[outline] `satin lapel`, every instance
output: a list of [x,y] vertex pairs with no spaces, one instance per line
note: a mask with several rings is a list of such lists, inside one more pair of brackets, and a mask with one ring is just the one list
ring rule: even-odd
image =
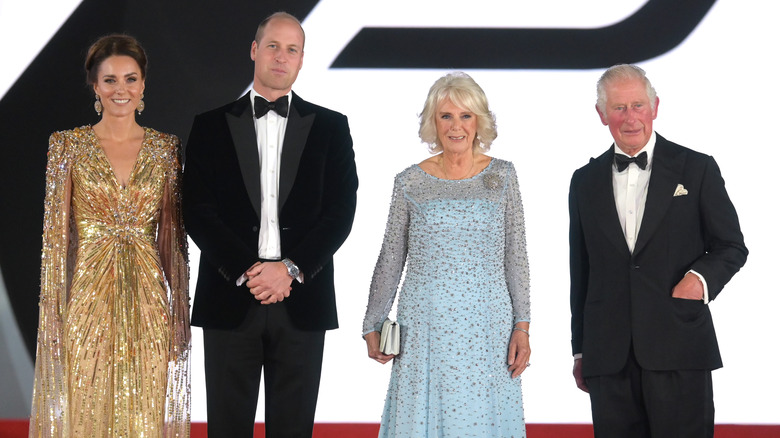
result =
[[649,241],[651,237],[656,232],[672,201],[676,185],[681,182],[681,175],[684,167],[685,157],[682,151],[674,150],[670,144],[658,135],[653,155],[652,167],[644,213],[633,254],[638,254]]
[[261,215],[261,188],[260,161],[257,143],[257,139],[250,102],[249,93],[237,101],[232,110],[226,114],[226,117],[238,159],[242,177],[253,207],[259,219]]
[[280,212],[284,205],[295,181],[301,156],[307,141],[315,116],[314,112],[305,112],[306,104],[298,96],[293,93],[292,103],[290,108],[283,146],[280,167],[279,196],[279,206]]
[[591,179],[587,181],[591,186],[588,192],[592,195],[588,198],[588,203],[599,218],[599,224],[607,240],[620,251],[629,254],[628,247],[620,224],[616,206],[612,182],[612,170],[614,155],[612,148],[594,160],[596,167]]

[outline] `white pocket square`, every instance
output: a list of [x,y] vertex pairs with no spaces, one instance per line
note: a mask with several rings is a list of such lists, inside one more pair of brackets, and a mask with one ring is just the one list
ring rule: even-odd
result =
[[680,196],[684,196],[688,194],[688,192],[684,187],[682,184],[678,184],[676,188],[673,196],[675,197]]

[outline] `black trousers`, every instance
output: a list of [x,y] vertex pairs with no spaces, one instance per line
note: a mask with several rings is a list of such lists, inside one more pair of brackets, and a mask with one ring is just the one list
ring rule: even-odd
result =
[[204,329],[205,367],[207,398],[208,434],[209,438],[252,438],[262,370],[265,370],[265,416],[266,436],[270,438],[285,437],[311,437],[321,372],[325,331],[302,331],[292,325],[283,303],[264,305],[257,304],[253,305],[242,325],[232,330]]
[[689,370],[655,371],[642,369],[636,360],[632,350],[626,365],[622,371],[613,375],[586,378],[591,400],[595,438],[712,438],[714,434],[714,409],[711,370]]

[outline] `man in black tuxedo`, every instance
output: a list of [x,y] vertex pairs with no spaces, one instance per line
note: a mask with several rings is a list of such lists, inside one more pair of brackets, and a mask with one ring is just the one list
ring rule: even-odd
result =
[[262,22],[250,49],[255,71],[252,90],[237,101],[195,117],[186,150],[183,196],[185,227],[201,252],[192,323],[204,328],[205,364],[209,437],[252,437],[262,369],[265,369],[265,417],[267,437],[311,437],[321,371],[325,330],[337,328],[333,256],[350,232],[355,212],[358,181],[347,117],[303,100],[290,90],[303,63],[304,31],[295,16],[278,12]]
[[615,145],[573,174],[569,193],[572,348],[575,358],[573,373],[578,387],[590,394],[596,437],[634,438],[651,437],[674,438],[713,437],[714,415],[711,370],[723,366],[708,305],[746,261],[747,254],[735,209],[729,198],[715,159],[673,143],[652,131],[659,100],[643,70],[633,65],[618,65],[607,70],[598,82],[597,110],[603,124],[609,127]]

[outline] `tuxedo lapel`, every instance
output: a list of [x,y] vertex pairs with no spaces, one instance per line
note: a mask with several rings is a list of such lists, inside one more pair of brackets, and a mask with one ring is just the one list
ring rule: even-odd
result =
[[306,103],[294,93],[292,93],[292,98],[284,140],[280,168],[279,193],[279,210],[283,207],[295,181],[301,156],[307,141],[315,116]]
[[628,253],[628,247],[620,223],[615,202],[614,192],[612,182],[612,169],[614,158],[614,153],[611,147],[609,150],[597,158],[592,160],[592,164],[596,166],[594,170],[592,180],[588,182],[590,186],[590,192],[591,196],[587,200],[590,207],[599,217],[598,223],[608,241],[622,252]]
[[681,178],[685,160],[683,151],[674,149],[668,141],[658,135],[653,155],[652,169],[648,189],[644,213],[634,252],[636,255],[647,244],[657,229],[672,202],[675,189]]
[[257,141],[249,92],[237,101],[231,110],[225,114],[236,152],[243,180],[253,208],[259,219],[261,215],[261,186],[260,163]]

